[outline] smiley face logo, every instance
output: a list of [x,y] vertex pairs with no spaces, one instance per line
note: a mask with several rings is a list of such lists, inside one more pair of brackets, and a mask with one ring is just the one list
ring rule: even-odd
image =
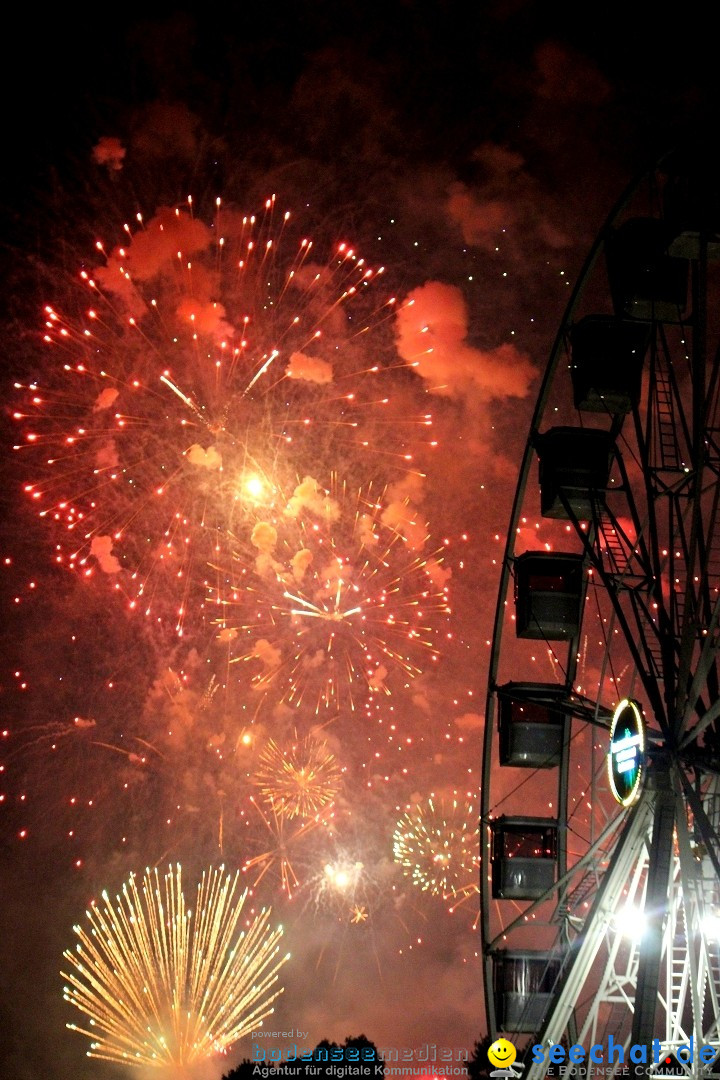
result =
[[504,1069],[509,1069],[515,1061],[517,1052],[515,1046],[510,1042],[503,1038],[499,1038],[492,1043],[487,1052],[487,1056],[491,1064],[497,1068]]

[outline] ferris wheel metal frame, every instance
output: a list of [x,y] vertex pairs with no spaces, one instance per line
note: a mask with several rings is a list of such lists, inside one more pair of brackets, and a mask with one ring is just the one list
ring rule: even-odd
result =
[[[543,1047],[543,1060],[527,1060],[526,1080],[546,1077],[551,1046],[622,1047],[622,1061],[566,1062],[569,1072],[606,1075],[610,1063],[642,1076],[666,1072],[698,1077],[720,1074],[720,386],[720,201],[702,148],[677,148],[634,179],[611,210],[577,278],[542,380],[519,472],[500,576],[489,667],[481,786],[480,897],[483,970],[488,1035]],[[537,679],[538,655],[551,664],[552,681]],[[616,768],[634,782],[618,796]],[[623,735],[610,750],[611,729],[619,721]]]

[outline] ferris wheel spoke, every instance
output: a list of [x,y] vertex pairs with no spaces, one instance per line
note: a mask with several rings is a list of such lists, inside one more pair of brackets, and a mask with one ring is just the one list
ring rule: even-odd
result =
[[[552,1004],[536,1041],[544,1047],[560,1042],[574,1009],[576,1001],[591,974],[599,950],[606,936],[608,917],[618,906],[628,882],[633,876],[632,872],[643,852],[654,809],[654,795],[646,791],[644,796],[627,814],[626,826],[616,846],[609,866],[595,897],[594,903],[575,948],[568,958]],[[547,1070],[547,1064],[531,1064],[527,1074],[527,1080],[544,1080]],[[601,1000],[610,983],[614,981],[606,963],[601,983],[597,988],[597,999]]]
[[[712,917],[708,884],[714,885],[718,871],[717,865],[709,877],[704,871],[704,860],[697,857],[697,846],[693,843],[680,799],[677,820],[677,835],[682,886],[682,925],[678,926],[672,940],[677,940],[677,929],[684,938],[686,976],[682,982],[683,997],[670,1002],[672,1015],[678,1019],[687,1014],[687,1005],[691,1004],[693,1034],[698,1045],[708,1037],[718,1037],[718,994],[713,978],[713,946],[706,933]],[[709,1004],[712,1019],[709,1032],[703,1030],[703,1018]],[[714,947],[717,957],[717,943]]]
[[703,799],[698,793],[686,775],[680,772],[684,794],[693,816],[694,823],[700,835],[704,851],[704,855],[712,864],[715,873],[720,883],[720,788],[718,780],[715,776]]
[[[617,515],[604,499],[593,500],[593,518],[590,530],[577,517],[566,498],[562,498],[568,520],[573,525],[597,581],[611,601],[638,674],[653,705],[654,716],[664,732],[668,733],[665,703],[658,681],[665,665],[672,662],[666,651],[675,649],[675,640],[671,630],[671,613],[667,613],[660,590],[654,585],[661,579],[661,558],[651,556],[652,544],[646,543],[647,521],[641,521],[627,473],[621,466],[622,483],[616,491],[625,495],[624,508],[631,521],[635,539],[631,540]],[[616,460],[622,465],[622,458],[616,453]]]
[[656,796],[649,862],[648,866],[644,918],[645,922],[640,949],[631,1036],[634,1044],[649,1045],[654,1037],[658,995],[660,988],[660,970],[663,957],[665,913],[669,884],[671,879],[673,842],[676,817],[675,800],[667,770],[661,770],[658,777],[659,782]]
[[489,943],[489,949],[498,946],[503,938],[517,926],[524,924],[552,893],[558,892],[563,897],[562,904],[568,913],[571,927],[575,917],[576,932],[579,932],[584,924],[584,917],[578,917],[579,905],[576,905],[576,898],[582,894],[582,886],[590,874],[594,878],[598,859],[605,856],[608,848],[623,824],[623,817],[615,817],[608,822],[596,840],[589,846],[587,850],[554,885],[532,903],[522,909],[516,919],[506,924],[497,938]]
[[[679,749],[684,750],[692,742],[696,742],[700,737],[720,715],[720,696],[717,683],[717,659],[720,646],[720,595],[715,601],[709,622],[703,633],[701,650],[685,696],[683,696],[683,686],[678,686],[678,714],[681,719],[679,735]],[[705,701],[713,703],[705,705]]]

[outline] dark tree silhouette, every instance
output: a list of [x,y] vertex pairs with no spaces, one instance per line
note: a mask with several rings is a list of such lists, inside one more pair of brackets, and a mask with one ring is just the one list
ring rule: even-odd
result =
[[466,1071],[470,1080],[485,1080],[489,1077],[490,1065],[487,1056],[487,1051],[492,1043],[492,1038],[488,1035],[475,1042],[472,1053],[466,1063]]
[[239,1064],[227,1073],[223,1074],[222,1080],[249,1080],[253,1077],[255,1065],[259,1064],[245,1057]]

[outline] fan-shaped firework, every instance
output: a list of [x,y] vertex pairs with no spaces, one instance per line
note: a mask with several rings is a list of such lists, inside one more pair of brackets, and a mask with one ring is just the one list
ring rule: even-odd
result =
[[[228,533],[238,530],[247,501],[254,502],[256,485],[301,474],[324,453],[365,454],[373,429],[367,418],[385,401],[373,383],[384,367],[368,356],[365,330],[380,326],[394,310],[394,298],[379,296],[371,286],[378,274],[344,242],[316,257],[319,244],[299,235],[289,214],[278,215],[273,196],[257,218],[216,205],[212,223],[199,219],[191,206],[159,209],[151,220],[126,229],[125,244],[109,252],[98,242],[98,264],[80,273],[86,295],[73,294],[45,310],[47,352],[37,374],[18,386],[24,402],[15,414],[24,435],[17,448],[31,453],[26,489],[42,515],[58,522],[57,561],[88,575],[99,569],[139,609],[158,618],[172,615],[180,633],[191,604],[203,602],[208,562],[224,549]],[[355,433],[362,416],[363,433]]]
[[393,856],[408,877],[422,890],[444,898],[456,898],[477,891],[478,855],[479,834],[472,805],[457,799],[444,800],[431,797],[404,815],[397,825],[393,837]]
[[287,502],[281,501],[259,518],[236,550],[231,578],[225,583],[221,637],[233,641],[234,659],[248,664],[256,690],[272,689],[274,699],[295,707],[356,708],[359,694],[382,691],[389,694],[393,677],[399,675],[404,684],[422,672],[428,660],[438,660],[440,630],[449,613],[447,583],[451,572],[443,566],[444,549],[426,554],[427,526],[411,496],[418,487],[417,476],[376,491],[371,485],[353,493],[333,480],[329,491],[308,475]]
[[105,892],[102,903],[88,909],[89,931],[76,925],[79,945],[63,954],[69,966],[64,998],[88,1017],[88,1028],[67,1025],[91,1039],[90,1056],[129,1065],[186,1066],[208,1058],[230,1046],[274,1011],[270,1005],[283,990],[276,988],[278,972],[289,956],[279,956],[282,928],[270,929],[268,909],[243,921],[243,908],[247,892],[238,892],[238,875],[225,875],[224,868],[206,870],[198,886],[195,911],[187,909],[179,864],[161,879],[156,871],[146,870],[140,886],[132,875],[113,904]]
[[334,755],[330,752],[325,741],[313,734],[296,740],[285,748],[271,738],[260,755],[253,781],[267,801],[282,815],[291,818],[312,816],[332,803],[339,790],[341,781],[341,770]]

